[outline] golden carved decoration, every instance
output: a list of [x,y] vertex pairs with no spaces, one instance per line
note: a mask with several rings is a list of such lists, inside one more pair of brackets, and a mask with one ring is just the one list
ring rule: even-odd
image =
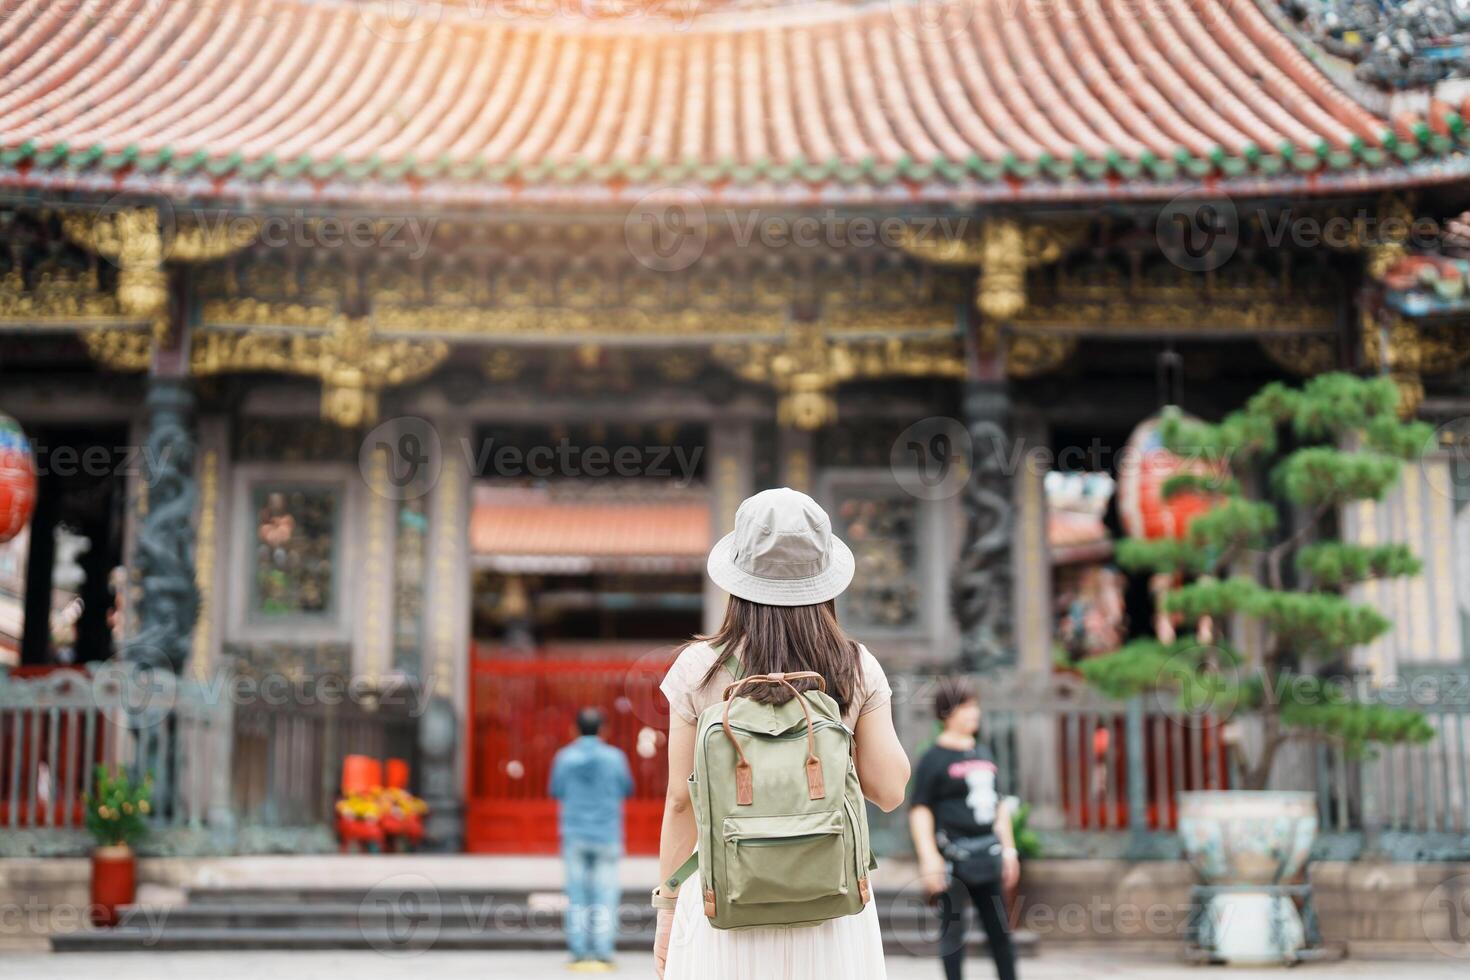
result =
[[497,348],[486,355],[482,363],[482,369],[487,378],[493,381],[504,383],[516,380],[525,368],[525,354],[520,351],[507,348]]
[[218,488],[220,464],[218,450],[210,449],[203,453],[199,475],[199,506],[196,533],[196,566],[195,579],[199,597],[198,613],[192,641],[191,666],[194,677],[202,681],[208,676],[212,649],[214,611],[213,580],[217,555],[217,528]]
[[229,256],[249,245],[257,239],[260,229],[260,220],[253,217],[219,214],[212,217],[201,215],[198,221],[191,223],[181,223],[175,228],[167,245],[165,258],[170,261],[197,263],[216,261]]
[[1423,376],[1454,372],[1470,361],[1470,346],[1453,326],[1417,322],[1392,313],[1377,314],[1365,309],[1362,314],[1361,331],[1365,362],[1391,376],[1400,388],[1400,413],[1408,418],[1416,412],[1423,397]]
[[986,221],[981,244],[981,268],[976,295],[977,308],[987,318],[1005,321],[1015,316],[1026,306],[1025,273],[1028,266],[1024,232],[1015,221]]
[[892,377],[964,377],[965,367],[961,339],[953,334],[937,337],[890,337],[876,340],[830,339],[816,323],[798,326],[782,343],[716,344],[711,353],[744,379],[773,386],[779,394],[777,423],[804,430],[815,430],[836,420],[836,404],[831,392],[841,382],[869,378]]
[[1006,370],[1011,377],[1027,378],[1046,373],[1058,367],[1075,352],[1078,342],[1076,337],[1033,334],[1011,334],[1006,337]]
[[1057,298],[1029,304],[1012,325],[1027,332],[1053,330],[1061,332],[1115,336],[1155,332],[1184,333],[1214,331],[1235,333],[1248,332],[1269,334],[1327,332],[1335,330],[1338,315],[1335,306],[1265,297],[1249,302],[1212,301],[1207,294],[1196,294],[1190,302],[1167,301],[1155,303],[1149,296],[1137,297],[1122,294],[1106,299]]
[[275,371],[313,376],[322,380],[322,416],[346,428],[369,423],[376,419],[378,392],[383,388],[422,379],[448,357],[448,345],[441,341],[384,340],[376,336],[369,321],[342,317],[329,332],[314,332],[202,330],[195,334],[191,354],[191,370],[202,375],[241,371]]
[[1056,262],[1086,237],[1090,226],[1087,221],[1024,225],[1010,218],[992,218],[982,223],[978,235],[956,236],[948,240],[919,240],[911,235],[900,244],[903,250],[929,262],[942,265],[979,267],[974,303],[982,318],[977,329],[977,346],[982,353],[994,353],[1004,345],[1007,373],[1017,377],[1027,377],[1056,368],[1075,348],[1075,340],[1048,338],[1021,339],[1005,333],[1001,325],[1014,320],[1028,309],[1027,272],[1031,269]]
[[1358,244],[1366,252],[1366,270],[1369,277],[1380,282],[1390,269],[1408,253],[1407,245],[1415,218],[1411,198],[1398,194],[1386,194],[1380,199],[1377,210],[1377,225],[1364,235],[1360,226],[1354,229]]
[[202,305],[202,322],[209,327],[273,327],[303,329],[330,329],[339,327],[346,318],[334,307],[293,303],[274,303],[251,298],[208,300]]
[[168,293],[167,278],[163,267],[164,245],[155,208],[140,207],[102,212],[66,212],[61,217],[62,231],[75,243],[115,262],[119,270],[116,294],[119,307],[125,315],[145,319],[152,325],[156,335],[161,336],[167,331]]
[[1300,376],[1308,377],[1333,370],[1338,364],[1338,343],[1336,335],[1286,335],[1260,337],[1257,342],[1271,360],[1279,366]]
[[153,335],[146,331],[110,328],[89,328],[81,332],[80,336],[92,359],[101,365],[115,371],[132,372],[146,370],[152,362],[153,344]]
[[997,234],[1010,239],[1010,246],[1023,253],[1031,264],[1053,263],[1083,239],[1090,227],[1090,221],[1068,221],[1020,226],[1010,219],[995,218],[980,224],[980,234],[972,234],[974,229],[968,218],[943,223],[938,219],[932,223],[917,221],[904,225],[898,247],[903,251],[930,264],[960,267],[982,266],[987,258],[994,258],[987,252],[998,241],[991,236]]
[[629,308],[593,310],[574,310],[557,307],[521,306],[490,308],[432,306],[406,307],[387,305],[374,307],[373,323],[382,334],[431,335],[446,337],[489,337],[526,336],[548,341],[625,335],[642,336],[681,336],[705,334],[781,334],[789,320],[784,310],[777,313],[747,314],[731,311],[715,314],[689,309],[668,309],[653,311]]
[[80,277],[61,269],[42,269],[33,288],[27,290],[21,270],[14,264],[4,277],[0,277],[0,320],[31,323],[53,321],[64,323],[109,319],[127,322],[115,297],[103,292],[98,284],[95,270],[89,270]]
[[690,382],[696,378],[704,363],[704,358],[697,353],[685,350],[675,350],[660,354],[656,361],[660,377],[669,382],[679,384]]

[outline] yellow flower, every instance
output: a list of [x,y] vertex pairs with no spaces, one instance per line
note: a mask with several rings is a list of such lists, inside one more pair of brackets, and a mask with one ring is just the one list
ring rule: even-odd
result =
[[122,809],[123,813],[130,815],[134,812],[134,808],[131,802],[124,801],[122,805]]
[[145,815],[151,812],[150,802],[147,799],[139,801],[138,806],[139,811]]

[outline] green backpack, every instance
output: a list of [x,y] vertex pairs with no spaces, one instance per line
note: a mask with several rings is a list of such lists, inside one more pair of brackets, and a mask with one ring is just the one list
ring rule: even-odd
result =
[[[673,890],[698,867],[706,916],[716,929],[780,925],[809,925],[860,912],[870,898],[868,875],[872,862],[865,805],[855,766],[853,732],[843,724],[837,703],[825,693],[825,682],[816,672],[776,673],[741,678],[739,662],[732,656],[727,664],[737,681],[725,689],[725,700],[702,711],[697,721],[694,769],[689,781],[698,832],[697,851],[667,883]],[[781,705],[761,704],[743,694],[751,685],[785,684],[795,696]],[[819,690],[798,692],[792,681],[816,680]]]

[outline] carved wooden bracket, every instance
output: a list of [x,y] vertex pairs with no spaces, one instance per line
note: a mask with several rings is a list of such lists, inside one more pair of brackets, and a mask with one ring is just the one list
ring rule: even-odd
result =
[[1424,395],[1423,376],[1451,373],[1470,362],[1470,346],[1464,343],[1460,331],[1453,326],[1415,321],[1391,312],[1364,309],[1361,320],[1362,347],[1365,363],[1391,376],[1400,388],[1400,414],[1408,418],[1417,411]]
[[745,380],[771,385],[779,394],[778,423],[809,432],[835,422],[837,411],[833,390],[842,382],[868,378],[893,377],[964,377],[965,367],[961,338],[952,335],[895,337],[876,339],[829,338],[818,323],[798,324],[784,341],[714,346],[711,353]]
[[[122,315],[148,321],[156,341],[165,341],[169,328],[169,289],[166,262],[205,262],[228,256],[253,240],[258,224],[251,218],[229,219],[222,217],[219,222],[179,224],[174,221],[162,222],[159,210],[150,206],[104,210],[64,212],[61,216],[62,232],[74,243],[115,263],[119,270],[115,301]],[[115,367],[121,344],[132,344],[128,354],[136,353],[135,340],[120,340],[103,343],[83,337],[91,351],[101,350],[113,360],[103,362]]]
[[322,383],[322,417],[341,426],[353,427],[374,422],[377,416],[378,397],[381,389],[420,380],[445,361],[449,351],[447,342],[435,340],[380,339],[366,319],[338,316],[328,332],[203,330],[195,335],[191,348],[191,371],[199,376],[235,372],[272,371],[317,377]]
[[1026,274],[1029,269],[1056,262],[1086,235],[1088,223],[1024,225],[1012,218],[991,218],[980,224],[978,233],[944,240],[922,239],[912,230],[900,244],[904,251],[933,264],[977,267],[975,306],[981,316],[978,339],[980,351],[991,354],[1005,343],[1007,372],[1018,377],[1038,374],[1057,366],[1076,348],[1075,338],[1027,338],[1002,329],[1027,307]]

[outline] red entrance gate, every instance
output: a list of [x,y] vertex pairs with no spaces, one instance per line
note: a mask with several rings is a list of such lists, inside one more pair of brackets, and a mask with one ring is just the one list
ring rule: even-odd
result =
[[668,705],[657,688],[671,659],[667,651],[649,655],[645,646],[621,656],[610,656],[604,649],[585,657],[550,650],[534,659],[502,659],[477,655],[472,658],[469,724],[469,763],[466,822],[466,850],[479,853],[554,853],[558,848],[556,802],[547,795],[551,766],[556,751],[576,736],[575,715],[582,706],[600,707],[608,720],[602,736],[627,755],[636,788],[625,813],[626,845],[629,854],[656,854],[667,776]]

